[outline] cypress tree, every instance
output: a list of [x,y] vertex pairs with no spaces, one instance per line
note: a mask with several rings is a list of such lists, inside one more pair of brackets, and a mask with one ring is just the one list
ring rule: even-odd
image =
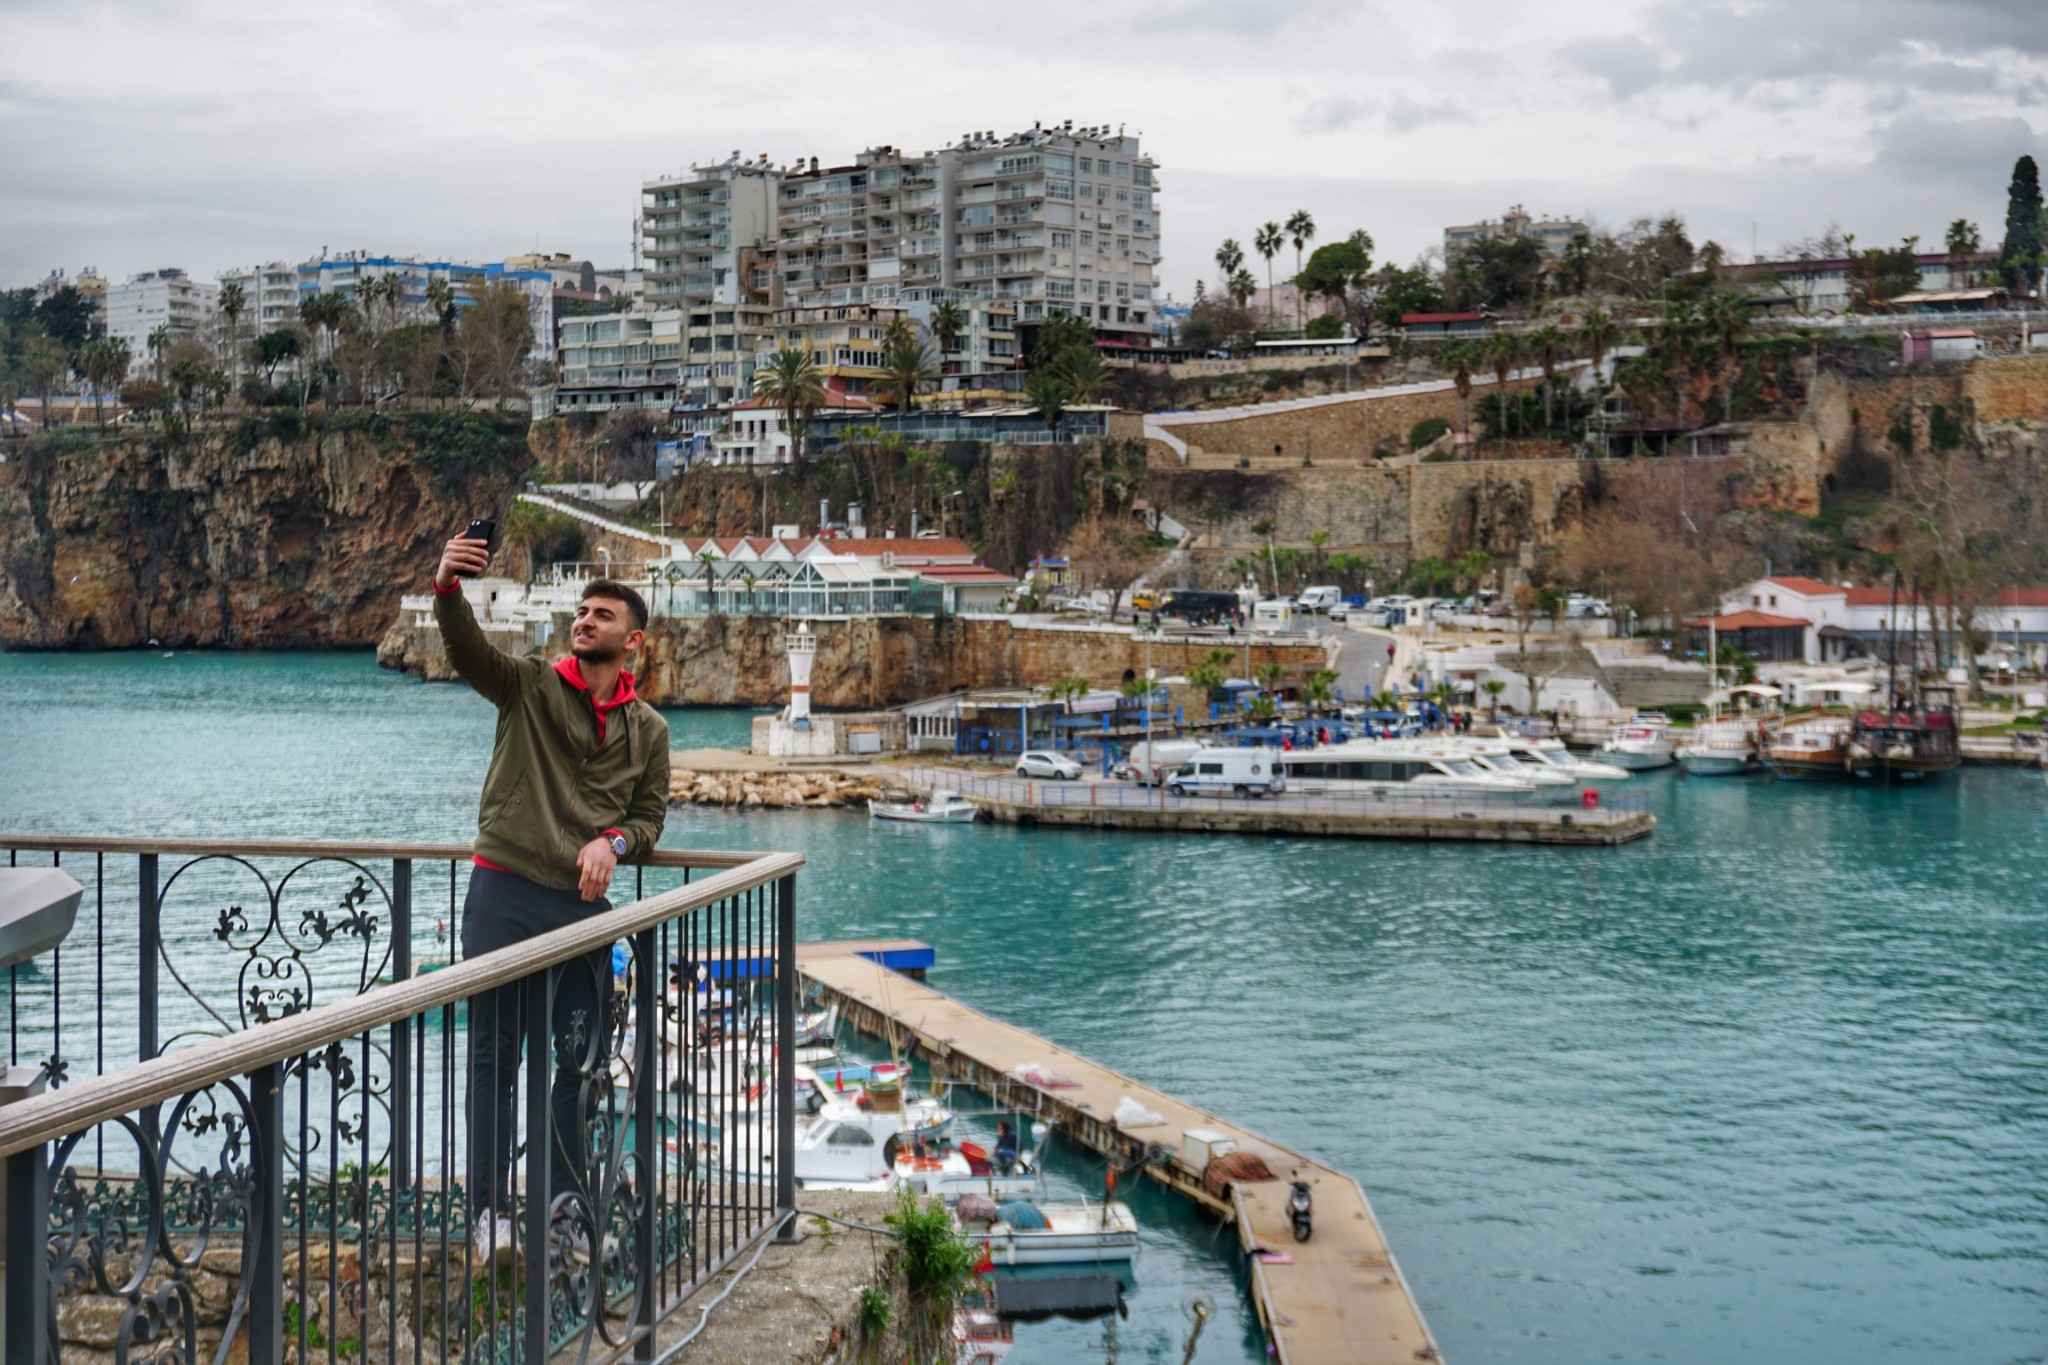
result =
[[2000,255],[2008,286],[2016,293],[2032,296],[2040,282],[2043,251],[2043,198],[2036,163],[2030,155],[2022,155],[2016,162],[2009,186],[2005,233]]

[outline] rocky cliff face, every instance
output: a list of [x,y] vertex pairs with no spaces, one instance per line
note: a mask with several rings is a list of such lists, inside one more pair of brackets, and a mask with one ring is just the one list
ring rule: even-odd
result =
[[501,515],[521,474],[532,462],[524,443],[525,422],[474,414],[289,414],[256,416],[178,436],[158,431],[57,431],[35,438],[0,466],[0,648],[124,648],[157,642],[174,647],[292,648],[363,647],[376,643],[396,613],[400,596],[425,582],[443,539],[472,515]]

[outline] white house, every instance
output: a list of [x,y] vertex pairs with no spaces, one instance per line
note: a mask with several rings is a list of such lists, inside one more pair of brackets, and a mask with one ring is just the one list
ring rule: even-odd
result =
[[[1932,637],[1950,625],[1947,605],[1921,594],[1916,601],[1911,588],[1871,587],[1833,586],[1808,577],[1776,575],[1756,580],[1723,595],[1715,622],[1723,638],[1746,649],[1745,635],[1757,635],[1765,650],[1750,650],[1764,658],[1769,641],[1790,639],[1793,626],[1799,630],[1797,662],[1836,663],[1859,657],[1881,657],[1893,635]],[[2048,657],[2048,587],[2012,586],[1996,590],[1984,603],[1969,609],[1969,625],[1991,641],[1993,655],[2011,658],[2018,666],[2039,668]]]

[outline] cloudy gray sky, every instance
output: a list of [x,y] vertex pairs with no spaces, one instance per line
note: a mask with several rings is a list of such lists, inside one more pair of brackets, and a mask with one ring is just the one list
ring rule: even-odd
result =
[[1972,217],[1992,245],[2002,233],[2003,189],[2016,155],[2048,151],[2048,0],[1400,0],[1077,0],[738,4],[666,0],[0,0],[0,285],[28,284],[51,268],[94,265],[113,276],[173,264],[205,276],[231,265],[351,248],[482,260],[536,247],[623,262],[642,179],[734,151],[842,159],[873,141],[926,149],[973,129],[1013,130],[1043,119],[1128,125],[1163,165],[1166,282],[1184,298],[1220,240],[1307,207],[1327,239],[1366,226],[1384,259],[1407,260],[1438,242],[1443,224],[1497,215],[1507,205],[1612,222],[1671,209],[1740,256],[1840,221],[1863,241],[1938,240],[1950,219]]

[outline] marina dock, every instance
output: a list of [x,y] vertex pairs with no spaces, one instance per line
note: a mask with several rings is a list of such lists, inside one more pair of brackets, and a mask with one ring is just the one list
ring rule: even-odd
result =
[[981,776],[945,769],[914,769],[908,776],[921,789],[957,791],[998,823],[1082,828],[1280,836],[1605,846],[1627,843],[1651,835],[1658,822],[1638,797],[1609,798],[1603,793],[1597,805],[1543,806],[1458,797],[1375,800],[1370,798],[1284,795],[1247,799],[1214,795],[1172,796],[1161,788],[1097,781],[1064,782]]
[[[1407,1365],[1441,1357],[1359,1182],[1321,1162],[980,1012],[876,960],[928,963],[930,949],[907,940],[803,944],[798,951],[799,974],[857,1027],[878,1037],[915,1038],[918,1054],[948,1080],[973,1086],[1001,1105],[1044,1118],[1067,1137],[1119,1163],[1147,1153],[1146,1174],[1236,1224],[1251,1297],[1276,1359],[1291,1365]],[[1181,1160],[1183,1135],[1200,1129],[1220,1134],[1265,1159],[1276,1180],[1235,1183],[1225,1203],[1202,1186],[1200,1171]],[[1285,1203],[1294,1174],[1309,1180],[1314,1196],[1314,1233],[1306,1243],[1294,1242]],[[1127,1096],[1164,1120],[1127,1131],[1113,1125],[1113,1110]],[[1058,1073],[1063,1083],[1050,1088],[1019,1079],[1014,1069],[1035,1065]]]

